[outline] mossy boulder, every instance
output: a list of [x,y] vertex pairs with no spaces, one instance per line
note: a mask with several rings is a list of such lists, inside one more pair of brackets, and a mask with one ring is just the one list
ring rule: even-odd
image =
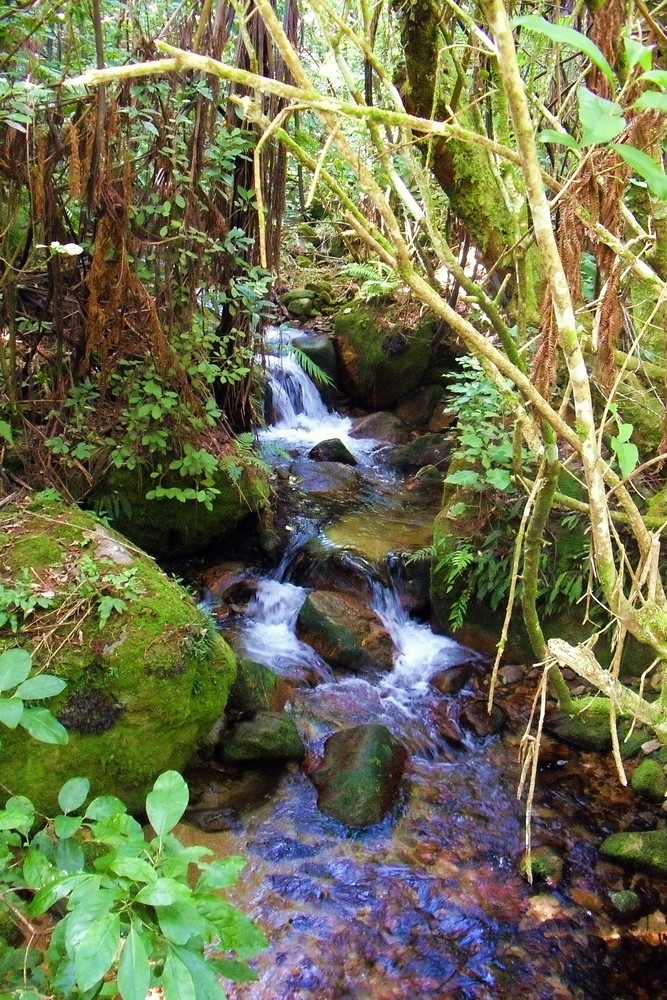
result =
[[[157,558],[181,558],[202,552],[230,537],[241,523],[247,521],[267,507],[269,495],[268,474],[257,467],[240,469],[238,479],[234,480],[222,469],[214,476],[213,487],[219,492],[212,500],[210,511],[203,502],[192,499],[182,502],[177,498],[162,497],[148,500],[145,494],[156,486],[154,481],[141,477],[136,470],[112,469],[89,499],[90,506],[112,514],[114,526],[128,538]],[[195,485],[192,481],[171,472],[160,482],[163,487],[184,489]]]
[[14,541],[1,547],[0,583],[40,598],[43,605],[24,621],[19,613],[16,635],[6,625],[0,632],[0,651],[17,645],[31,651],[36,670],[45,669],[67,681],[66,689],[47,705],[69,732],[69,745],[56,746],[35,742],[21,730],[3,730],[0,757],[0,782],[13,792],[27,794],[43,814],[52,815],[57,809],[57,793],[63,782],[76,775],[89,777],[93,795],[112,794],[124,799],[131,811],[139,811],[157,775],[168,769],[182,769],[223,712],[237,665],[234,654],[187,594],[159,570],[154,561],[90,514],[58,503],[39,508],[9,507],[0,513],[0,530],[9,530]]
[[[612,742],[610,726],[610,706],[609,699],[602,697],[583,697],[573,699],[569,711],[555,711],[547,715],[545,722],[545,729],[569,745],[582,749],[604,752],[611,750]],[[636,754],[647,738],[646,730],[632,726],[632,720],[621,718],[617,723],[621,755],[625,758],[629,758]]]
[[407,759],[407,751],[397,738],[382,724],[356,726],[333,734],[325,742],[323,760],[310,776],[318,791],[318,808],[351,828],[364,828],[379,823],[396,801]]
[[369,410],[377,410],[391,406],[421,383],[429,364],[431,346],[435,333],[434,321],[424,320],[414,329],[407,329],[391,323],[384,312],[365,304],[355,302],[346,306],[334,316],[335,343],[341,386],[357,402]]
[[239,722],[225,736],[221,745],[222,760],[226,763],[242,763],[259,760],[282,761],[301,761],[305,755],[305,748],[294,719],[287,714],[275,712],[258,712],[253,718]]
[[606,858],[630,869],[664,877],[667,877],[667,830],[654,830],[639,832],[621,832],[613,834],[606,838],[600,848],[602,855]]
[[631,784],[632,789],[642,798],[648,801],[658,803],[664,801],[667,790],[667,779],[664,769],[657,760],[649,758],[642,761],[637,767],[632,775]]

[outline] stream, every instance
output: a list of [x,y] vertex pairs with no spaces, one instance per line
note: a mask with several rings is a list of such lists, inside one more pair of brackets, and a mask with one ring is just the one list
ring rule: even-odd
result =
[[[427,545],[441,490],[394,474],[386,465],[387,449],[374,440],[355,437],[353,419],[328,411],[315,387],[292,358],[271,360],[273,424],[259,435],[290,503],[280,511],[290,542],[273,570],[246,564],[242,573],[251,596],[242,606],[221,612],[208,590],[203,598],[238,653],[269,666],[292,684],[287,709],[297,720],[308,750],[303,766],[228,769],[213,758],[191,768],[193,839],[220,854],[244,854],[248,865],[227,898],[254,918],[270,940],[269,948],[251,961],[259,981],[225,987],[229,1000],[416,1000],[423,997],[459,1000],[596,1000],[667,997],[664,916],[654,903],[666,900],[665,886],[630,875],[602,860],[597,849],[601,839],[621,826],[643,830],[655,825],[656,810],[620,786],[610,758],[574,750],[545,735],[532,818],[533,851],[547,850],[559,859],[555,873],[531,887],[521,873],[525,832],[525,803],[517,799],[520,745],[540,674],[532,665],[506,663],[501,671],[497,699],[507,716],[507,727],[498,735],[479,737],[458,727],[462,709],[486,697],[490,668],[487,657],[431,630],[418,597],[411,596],[400,554]],[[383,722],[408,750],[409,759],[398,803],[382,823],[364,830],[348,828],[317,809],[315,788],[307,775],[319,758],[325,738],[337,729],[368,722]],[[364,581],[369,602],[389,631],[397,651],[391,672],[369,676],[336,672],[295,634],[295,622],[304,597],[330,563]],[[356,488],[331,500],[315,480],[300,475],[316,463],[305,457],[314,444],[340,438],[355,458]],[[626,927],[614,920],[609,894],[631,886],[649,900],[647,917]],[[471,679],[457,694],[443,694],[430,682],[443,668],[465,664]]]

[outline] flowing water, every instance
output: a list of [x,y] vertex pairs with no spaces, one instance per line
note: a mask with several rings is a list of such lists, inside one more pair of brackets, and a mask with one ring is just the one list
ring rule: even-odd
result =
[[[534,669],[513,664],[503,671],[498,698],[510,719],[503,735],[484,738],[460,735],[456,721],[463,706],[484,696],[490,668],[486,659],[407,616],[394,585],[396,563],[384,558],[396,541],[401,548],[400,515],[424,526],[435,512],[414,499],[382,466],[379,445],[350,438],[351,420],[327,412],[310,382],[290,359],[275,360],[274,426],[262,432],[264,441],[301,455],[322,439],[340,437],[356,456],[367,480],[366,494],[318,520],[293,511],[293,539],[275,572],[260,579],[246,613],[233,622],[237,648],[296,682],[289,705],[309,746],[304,766],[233,774],[209,764],[192,774],[193,820],[204,827],[195,836],[220,854],[243,853],[248,866],[229,898],[255,918],[271,940],[269,949],[252,961],[259,981],[228,988],[230,1000],[385,1000],[392,998],[594,1000],[667,997],[665,955],[659,943],[665,923],[660,912],[630,929],[619,928],[610,917],[609,894],[632,881],[617,868],[601,861],[596,848],[602,838],[622,825],[654,826],[656,813],[620,787],[608,760],[564,747],[545,736],[532,824],[533,850],[551,849],[562,861],[562,870],[531,888],[521,874],[525,829],[524,804],[517,800],[519,746],[539,675]],[[365,522],[373,544],[347,545],[341,556],[368,580],[369,601],[389,629],[397,651],[392,671],[380,677],[338,675],[294,634],[295,621],[306,593],[308,543],[316,536],[321,559],[340,550],[341,539],[359,539],[358,524]],[[410,758],[400,802],[380,825],[364,831],[348,829],[317,810],[315,789],[307,774],[319,757],[325,737],[339,727],[382,721],[408,747]],[[472,666],[473,680],[457,695],[441,695],[428,681],[444,667],[464,663]],[[229,807],[215,812],[219,796],[227,802],[235,781],[245,789]],[[650,892],[635,878],[637,890]]]

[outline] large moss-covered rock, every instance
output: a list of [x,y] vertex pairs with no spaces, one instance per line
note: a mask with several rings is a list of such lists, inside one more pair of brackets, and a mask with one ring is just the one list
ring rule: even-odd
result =
[[326,741],[322,761],[310,776],[318,791],[318,808],[349,826],[362,828],[379,823],[395,802],[407,760],[407,752],[398,739],[382,724],[356,726],[333,734]]
[[[545,729],[567,744],[578,748],[602,752],[610,750],[612,745],[610,725],[610,700],[603,697],[584,697],[573,699],[569,711],[555,711],[546,715]],[[632,725],[632,720],[625,718],[619,718],[616,723],[620,744],[621,755],[625,758],[633,757],[647,738],[646,730]]]
[[[47,816],[57,810],[57,791],[66,780],[77,775],[88,776],[93,794],[113,794],[123,799],[133,811],[139,810],[157,775],[167,769],[182,769],[223,711],[236,668],[234,654],[182,588],[167,578],[152,560],[90,514],[57,503],[42,508],[6,508],[0,515],[0,582],[41,598],[46,606],[34,612],[13,635],[6,625],[0,632],[0,650],[17,645],[32,651],[35,666],[66,679],[67,688],[47,704],[69,731],[69,745],[55,746],[35,742],[22,730],[3,730],[0,757],[0,782],[14,792],[28,795]],[[111,609],[105,599],[121,602]]]
[[[232,535],[240,524],[267,507],[269,494],[268,475],[260,467],[240,470],[238,480],[234,481],[223,469],[214,476],[213,487],[219,492],[212,500],[210,511],[203,502],[192,499],[183,502],[176,498],[163,497],[147,500],[145,494],[156,486],[154,481],[140,477],[136,470],[113,469],[89,499],[91,507],[112,514],[115,527],[144,550],[160,558],[180,558],[204,551]],[[166,488],[192,489],[194,482],[171,472],[162,479],[161,485]]]
[[664,769],[658,761],[649,757],[641,762],[632,775],[631,784],[632,789],[642,798],[648,801],[659,803],[664,801],[667,790],[667,779]]
[[369,410],[381,409],[392,405],[420,384],[429,364],[431,344],[435,333],[435,324],[427,319],[411,330],[392,325],[382,312],[368,305],[355,302],[345,307],[335,315],[335,343],[341,385],[353,399]]

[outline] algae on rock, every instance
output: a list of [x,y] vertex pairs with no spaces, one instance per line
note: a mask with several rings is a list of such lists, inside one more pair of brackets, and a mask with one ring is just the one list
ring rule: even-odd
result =
[[[14,793],[26,793],[46,816],[57,811],[57,793],[63,782],[76,775],[89,777],[93,795],[111,794],[123,799],[131,810],[141,810],[148,790],[162,770],[182,769],[223,712],[236,670],[235,655],[185,591],[163,574],[151,559],[89,513],[59,504],[7,507],[0,513],[0,531],[8,531],[14,542],[2,544],[0,582],[7,590],[18,583],[23,592],[42,596],[45,605],[24,618],[19,608],[15,634],[8,623],[0,631],[0,651],[17,645],[30,650],[36,669],[47,669],[68,682],[64,692],[49,701],[50,709],[69,731],[70,743],[62,747],[33,742],[22,730],[4,730],[0,752],[0,782]],[[102,604],[104,597],[119,602],[115,605]]]

